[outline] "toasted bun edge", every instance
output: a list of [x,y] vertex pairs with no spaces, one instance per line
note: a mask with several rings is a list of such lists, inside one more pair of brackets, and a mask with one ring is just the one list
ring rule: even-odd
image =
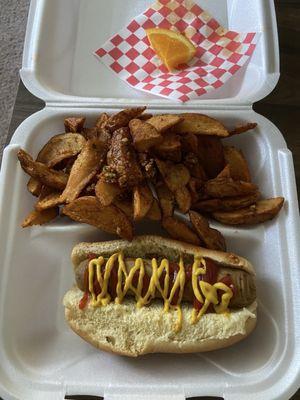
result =
[[133,241],[129,242],[125,240],[117,240],[102,242],[96,242],[92,243],[84,242],[77,244],[72,251],[71,258],[75,269],[79,266],[81,262],[85,260],[90,253],[101,254],[105,253],[110,255],[118,251],[130,251],[137,254],[138,257],[143,257],[146,249],[150,253],[157,254],[157,256],[165,256],[168,258],[166,253],[175,254],[199,255],[203,257],[209,258],[224,266],[243,270],[252,275],[255,275],[255,271],[252,265],[248,260],[233,253],[207,249],[164,237],[151,235],[142,235],[134,238]]

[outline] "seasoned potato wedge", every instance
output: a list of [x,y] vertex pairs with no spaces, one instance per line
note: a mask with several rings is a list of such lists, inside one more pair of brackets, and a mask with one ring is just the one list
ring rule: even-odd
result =
[[42,163],[37,161],[33,161],[32,157],[24,150],[20,149],[18,152],[18,158],[23,169],[27,174],[36,179],[45,185],[51,187],[55,189],[62,190],[64,189],[67,183],[68,179],[68,175],[60,171],[53,170]]
[[180,211],[183,213],[187,213],[190,209],[191,208],[192,198],[190,193],[186,186],[183,186],[175,191],[175,198]]
[[33,196],[37,196],[38,197],[40,195],[43,185],[40,181],[31,177],[28,182],[27,185],[27,189]]
[[188,188],[191,195],[191,200],[192,204],[194,204],[198,202],[203,191],[203,186],[204,182],[201,179],[192,177],[189,182],[188,184]]
[[133,144],[137,151],[142,152],[146,151],[150,148],[162,142],[163,138],[161,134],[150,124],[146,122],[142,121],[138,119],[132,119],[129,123],[130,132],[133,140]]
[[111,142],[111,146],[109,151],[107,157],[108,166],[117,173],[119,186],[125,189],[132,188],[139,185],[144,179],[141,169],[140,164],[137,159],[137,156],[132,144],[129,128],[120,128],[113,133]]
[[107,123],[109,119],[109,115],[106,113],[101,113],[99,117],[98,117],[96,121],[95,126],[97,129],[101,129],[105,128],[106,124]]
[[192,153],[196,155],[198,154],[198,139],[196,135],[192,133],[185,133],[187,134],[182,134],[180,135],[182,147],[182,151],[185,153]]
[[173,217],[163,217],[162,221],[162,225],[163,227],[168,233],[172,238],[188,243],[195,245],[200,245],[200,240],[196,233],[184,222],[180,220]]
[[249,195],[241,196],[222,198],[209,199],[200,201],[194,204],[193,208],[204,212],[225,211],[233,211],[239,209],[244,208],[255,203],[259,200],[261,192],[257,191]]
[[232,176],[231,177],[231,172],[229,164],[227,164],[222,171],[218,174],[216,178],[218,179],[219,178],[231,178]]
[[79,133],[83,131],[84,126],[86,119],[85,117],[69,117],[64,120],[65,132],[68,133]]
[[105,128],[107,128],[111,133],[118,129],[128,126],[129,122],[133,119],[138,117],[145,111],[146,107],[136,107],[138,108],[133,108],[125,109],[121,111],[118,113],[111,115],[105,124]]
[[162,142],[154,147],[153,149],[153,153],[159,158],[176,162],[180,162],[181,160],[181,144],[180,137],[177,135],[170,132],[165,134],[164,133]]
[[131,199],[118,199],[114,200],[114,205],[122,211],[123,211],[126,216],[131,220],[133,220],[133,203]]
[[213,136],[226,137],[230,135],[228,131],[221,122],[206,115],[193,113],[186,113],[178,115],[183,119],[176,127],[175,131],[178,133],[190,133],[198,135],[206,135]]
[[[56,166],[64,160],[71,159],[76,156],[82,149],[86,141],[84,137],[80,134],[74,133],[66,133],[53,136],[44,146],[39,153],[36,160],[45,164],[50,167]],[[31,177],[27,185],[27,190],[35,196],[39,196],[42,187],[42,183],[37,180]],[[76,123],[77,118],[69,118],[69,123],[75,124],[80,123],[84,123],[80,117]]]
[[177,115],[173,114],[165,114],[163,115],[157,115],[147,120],[147,124],[148,123],[155,127],[158,132],[160,133],[164,133],[164,132],[178,124],[182,119],[182,118]]
[[[64,133],[53,136],[44,146],[40,151],[37,157],[36,161],[41,162],[49,167],[53,167],[60,163],[64,160],[69,159],[76,156],[82,149],[86,141],[82,135],[78,133]],[[35,196],[39,196],[42,187],[42,183],[37,180],[31,177],[27,185],[27,190]],[[76,123],[77,118],[69,118],[70,121],[67,123],[72,123],[74,127],[75,125],[73,124],[84,123],[80,117]]]
[[278,198],[273,198],[259,201],[252,205],[238,210],[227,212],[223,212],[219,211],[212,214],[215,219],[224,224],[231,225],[251,225],[261,223],[272,219],[278,214],[282,207],[284,202],[284,198],[280,197],[276,197]]
[[31,211],[23,221],[21,226],[24,228],[29,227],[35,225],[42,225],[47,223],[54,219],[58,216],[59,212],[58,206],[53,208],[50,208],[46,210],[41,211],[35,210]]
[[140,115],[138,117],[136,117],[142,121],[146,121],[153,117],[153,114],[149,113],[144,113]]
[[133,193],[133,202],[134,220],[139,220],[145,217],[150,210],[154,199],[151,191],[147,184],[141,185],[134,188]]
[[223,169],[225,166],[225,161],[224,157],[222,141],[217,137],[198,136],[198,155],[200,162],[203,167],[206,174],[209,179],[215,178]]
[[148,219],[156,221],[160,221],[162,217],[162,213],[160,208],[159,203],[156,199],[153,199],[153,202],[151,207],[146,216]]
[[159,159],[155,159],[158,168],[166,184],[170,190],[175,194],[176,190],[184,186],[186,186],[190,179],[190,174],[187,168],[182,164],[176,164],[167,161],[163,161]]
[[62,213],[75,221],[88,224],[96,227],[106,232],[119,235],[121,237],[128,240],[132,240],[133,236],[133,228],[129,219],[120,209],[113,205],[107,206],[102,206],[96,197],[91,196],[81,197],[63,207]]
[[81,134],[75,133],[65,133],[63,134],[55,135],[47,142],[39,153],[36,160],[45,164],[49,167],[53,167],[63,160],[78,155],[76,154],[80,153],[86,142],[85,138]]
[[104,206],[108,206],[113,203],[116,198],[120,195],[122,191],[118,184],[114,183],[109,183],[105,181],[102,177],[100,177],[95,187],[95,192],[96,196],[100,203]]
[[51,193],[42,198],[39,198],[38,202],[35,205],[35,209],[38,211],[42,211],[44,210],[53,208],[58,206],[62,204],[61,199],[61,192],[54,192],[52,193]]
[[222,234],[217,230],[210,227],[207,219],[198,213],[194,211],[190,211],[189,214],[191,222],[195,230],[206,248],[216,250],[222,251],[226,251],[226,245],[225,240]]
[[229,132],[229,136],[231,136],[243,133],[256,128],[257,127],[257,123],[245,123],[244,125],[240,125],[238,126],[234,129]]
[[160,185],[156,185],[156,191],[162,211],[163,215],[167,217],[168,216],[172,216],[174,212],[175,202],[174,196],[173,194],[168,188],[165,184],[158,184]]
[[258,189],[256,185],[252,183],[248,182],[239,181],[235,181],[229,178],[215,178],[217,179],[210,180],[205,183],[205,191],[210,197],[217,198],[230,197],[247,195],[256,192]]
[[247,182],[251,182],[251,177],[249,169],[248,164],[242,152],[234,147],[232,146],[224,146],[224,155],[226,163],[229,165],[230,175],[230,177],[234,180],[238,180]]
[[62,202],[69,203],[73,201],[78,197],[80,193],[96,175],[101,168],[104,162],[105,156],[107,151],[107,147],[101,142],[96,139],[91,140],[87,141],[83,149],[73,165],[70,174],[67,185],[64,191],[61,196]]

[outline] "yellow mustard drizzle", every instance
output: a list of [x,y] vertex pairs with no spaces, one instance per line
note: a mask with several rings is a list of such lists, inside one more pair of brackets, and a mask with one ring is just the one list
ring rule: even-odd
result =
[[[91,294],[91,303],[94,307],[107,305],[111,301],[111,297],[108,291],[108,285],[112,270],[116,261],[118,261],[117,283],[115,303],[120,305],[129,290],[134,293],[137,307],[140,308],[148,304],[155,295],[156,290],[160,293],[164,303],[164,312],[168,312],[170,309],[177,310],[178,316],[175,328],[176,333],[181,330],[183,320],[182,311],[180,305],[183,297],[186,279],[186,273],[182,256],[180,256],[179,267],[175,280],[170,291],[170,269],[168,259],[163,259],[159,265],[154,257],[151,262],[152,273],[146,294],[142,297],[143,285],[143,279],[146,273],[143,260],[140,257],[135,260],[133,268],[128,271],[125,261],[124,254],[121,252],[111,255],[105,264],[105,259],[101,256],[90,261],[88,265],[88,279],[89,291]],[[232,290],[222,282],[218,282],[212,285],[204,281],[199,281],[198,276],[206,274],[206,263],[203,257],[196,256],[192,268],[192,287],[194,295],[199,302],[203,305],[200,311],[193,309],[191,319],[192,324],[198,322],[203,315],[207,310],[210,304],[213,304],[216,313],[224,313],[228,312],[228,306],[233,294]],[[94,283],[95,271],[97,280],[101,289],[100,293],[96,296],[94,289]],[[139,271],[138,282],[136,288],[133,284],[134,274]],[[171,305],[172,301],[175,295],[179,289],[177,305]],[[219,289],[224,292],[219,303],[217,291]],[[165,272],[164,282],[162,287],[160,281],[163,272]]]

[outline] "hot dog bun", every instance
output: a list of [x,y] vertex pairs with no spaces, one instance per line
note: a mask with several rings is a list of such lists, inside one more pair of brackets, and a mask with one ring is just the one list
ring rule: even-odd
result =
[[[162,313],[162,303],[158,300],[153,301],[150,306],[137,309],[135,301],[129,298],[119,305],[112,302],[104,307],[94,307],[89,304],[83,310],[79,309],[78,305],[83,293],[75,287],[66,293],[64,298],[65,314],[66,320],[74,332],[91,344],[100,349],[122,355],[135,357],[143,354],[160,352],[167,353],[184,353],[203,352],[227,347],[241,340],[249,335],[256,325],[256,302],[245,308],[233,310],[228,314],[220,314],[210,313],[206,314],[195,324],[190,323],[192,305],[182,304],[183,323],[180,332],[175,332],[173,328],[177,317],[176,311],[172,310],[167,313]],[[108,256],[122,249],[127,257],[146,257],[155,254],[159,256],[163,255],[170,260],[177,260],[180,253],[186,255],[199,255],[211,259],[224,266],[242,269],[253,275],[254,270],[251,264],[246,260],[233,254],[204,249],[173,240],[155,236],[140,236],[129,242],[121,240],[97,243],[81,243],[74,247],[72,254],[72,259],[75,270],[87,257],[89,253],[99,254]]]
[[252,275],[255,275],[255,271],[251,263],[244,258],[238,256],[232,253],[210,250],[175,240],[159,236],[146,235],[136,237],[130,242],[123,240],[116,240],[104,242],[84,243],[80,243],[74,247],[71,256],[75,271],[83,260],[87,259],[89,253],[104,255],[110,255],[117,251],[123,251],[126,257],[132,258],[137,257],[149,258],[153,255],[166,257],[169,261],[177,261],[180,254],[187,255],[198,255],[203,257],[212,259],[223,266],[227,266],[231,268],[236,268],[244,270]]

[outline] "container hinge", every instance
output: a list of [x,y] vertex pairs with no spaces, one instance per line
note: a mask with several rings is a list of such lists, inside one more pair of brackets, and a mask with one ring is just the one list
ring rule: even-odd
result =
[[[123,109],[127,107],[133,107],[144,106],[146,102],[127,102],[126,105],[117,101],[116,99],[106,101],[105,99],[100,101],[98,100],[94,102],[87,100],[83,102],[58,102],[51,100],[46,102],[46,107],[52,109],[70,108],[87,109],[101,109],[116,110]],[[223,111],[247,111],[252,110],[252,104],[225,104],[227,105],[203,103],[200,105],[196,105],[190,104],[186,106],[185,111],[196,112],[207,110],[208,111],[218,110]],[[174,103],[162,104],[159,105],[148,103],[146,108],[150,111],[165,112],[170,112],[174,111],[179,113],[183,111],[182,106],[178,106],[178,103]]]
[[135,390],[131,389],[126,390],[122,389],[118,389],[114,388],[115,389],[107,389],[104,394],[104,400],[185,400],[186,398],[184,394],[180,389],[178,390],[171,389],[169,390],[165,389],[157,390],[152,390],[149,388],[146,393],[144,388],[140,390],[139,389]]

